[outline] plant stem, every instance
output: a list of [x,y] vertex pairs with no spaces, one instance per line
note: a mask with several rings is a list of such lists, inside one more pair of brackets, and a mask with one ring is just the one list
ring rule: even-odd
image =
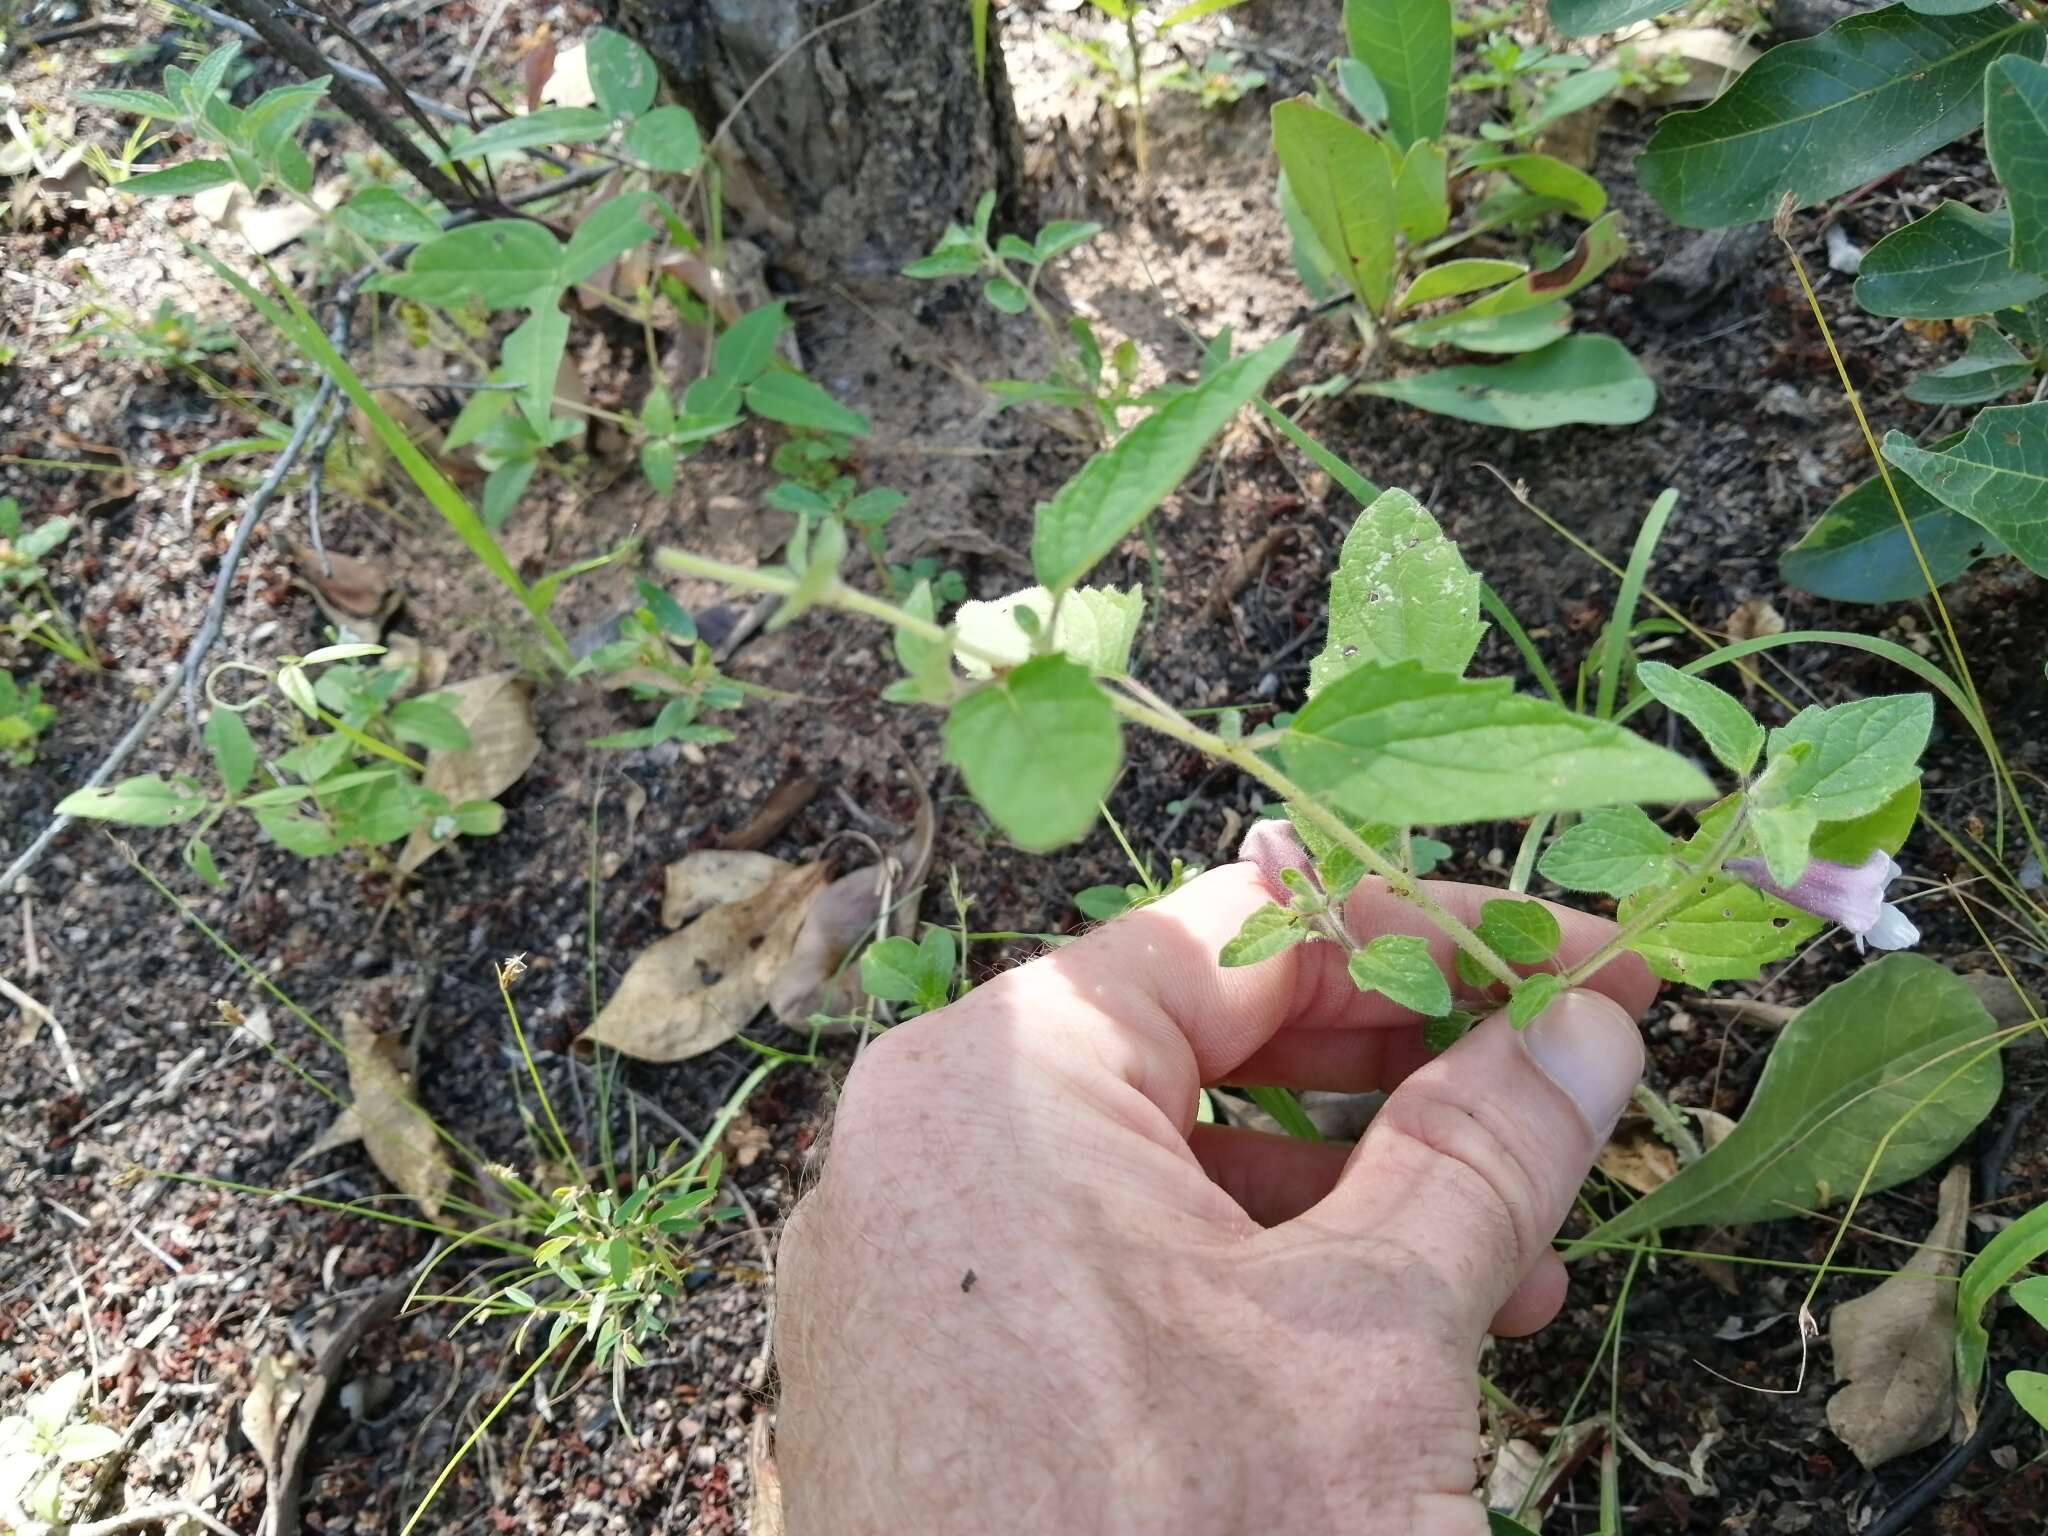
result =
[[1670,885],[1664,892],[1619,926],[1606,945],[1562,975],[1566,986],[1576,987],[1629,949],[1631,940],[1637,935],[1662,920],[1686,900],[1697,894],[1695,882],[1714,876],[1739,845],[1747,821],[1746,806],[1734,818],[1700,865]]
[[[1430,896],[1422,881],[1366,843],[1342,818],[1316,802],[1280,770],[1241,742],[1232,742],[1196,726],[1168,708],[1155,707],[1116,689],[1104,690],[1112,709],[1127,719],[1234,766],[1268,788],[1354,856],[1396,894],[1411,903],[1497,980],[1512,989],[1523,979],[1471,929]],[[965,643],[945,627],[906,612],[897,605],[834,581],[816,599],[820,604],[869,617],[1000,669],[1012,662]],[[665,568],[741,589],[786,596],[797,588],[797,579],[788,573],[737,566],[669,547],[657,553],[657,563]]]

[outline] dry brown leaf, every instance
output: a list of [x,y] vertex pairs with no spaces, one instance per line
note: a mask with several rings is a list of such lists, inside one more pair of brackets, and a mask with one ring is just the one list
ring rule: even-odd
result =
[[1728,637],[1734,641],[1743,641],[1784,633],[1787,622],[1770,601],[1762,598],[1753,598],[1740,603],[1729,617],[1725,626]]
[[320,555],[309,547],[292,544],[289,551],[301,581],[329,621],[342,632],[342,639],[377,644],[403,596],[392,584],[383,566],[351,555],[328,551],[324,567]]
[[1711,101],[1762,55],[1755,48],[1734,35],[1714,28],[1679,28],[1625,40],[1605,62],[1616,63],[1631,52],[1637,68],[1646,72],[1650,65],[1664,58],[1677,58],[1685,67],[1689,78],[1682,84],[1653,84],[1645,88],[1630,87],[1616,93],[1617,99],[1637,108],[1646,104],[1668,106]]
[[256,1450],[266,1471],[274,1475],[285,1426],[304,1389],[298,1362],[287,1356],[263,1356],[255,1362],[250,1391],[239,1407],[240,1428]]
[[399,1070],[395,1059],[400,1044],[396,1037],[377,1034],[357,1012],[345,1011],[341,1014],[343,1044],[347,1057],[352,1098],[363,1141],[376,1167],[401,1191],[416,1198],[425,1216],[437,1218],[454,1171],[445,1157],[435,1127],[414,1096],[411,1076]]
[[[472,800],[494,800],[522,777],[539,753],[540,743],[532,722],[528,686],[512,671],[502,671],[467,680],[448,689],[448,704],[472,736],[470,747],[456,751],[430,751],[421,781],[424,787],[445,797],[453,807]],[[412,832],[397,862],[401,872],[411,873],[452,839],[436,841],[425,825]]]
[[1601,1150],[1596,1161],[1599,1169],[1638,1194],[1648,1194],[1677,1174],[1679,1166],[1676,1151],[1656,1136],[1646,1119],[1621,1125]]
[[793,868],[785,861],[760,852],[709,849],[692,852],[666,866],[661,921],[666,928],[675,929],[713,907],[748,900]]
[[646,790],[631,778],[625,778],[622,785],[623,811],[623,835],[617,842],[608,844],[600,860],[601,876],[607,880],[615,877],[631,855],[635,840],[638,820],[645,809],[648,798]]
[[590,107],[595,105],[595,93],[589,77],[586,43],[579,42],[558,50],[552,70],[541,91],[541,99],[548,104],[564,107]]
[[769,1415],[762,1413],[754,1417],[749,1436],[749,1484],[752,1490],[747,1513],[747,1529],[751,1536],[785,1536],[786,1529],[779,1473],[772,1451]]
[[789,954],[806,913],[825,883],[826,865],[817,863],[791,869],[752,898],[712,909],[686,929],[662,939],[636,957],[616,991],[582,1039],[643,1060],[666,1062],[693,1057],[736,1036],[766,1002],[770,985]]
[[731,1164],[742,1169],[752,1167],[773,1145],[771,1133],[754,1121],[750,1114],[742,1112],[731,1124],[723,1143],[730,1155]]
[[1948,1433],[1954,1416],[1953,1354],[1956,1331],[1954,1286],[1948,1283],[1958,1272],[1969,1207],[1970,1171],[1960,1163],[1943,1178],[1934,1229],[1903,1268],[1865,1295],[1836,1307],[1829,1324],[1837,1380],[1849,1383],[1827,1403],[1828,1424],[1867,1470],[1934,1443]]
[[353,1108],[344,1108],[313,1143],[293,1157],[287,1165],[287,1172],[326,1153],[361,1139],[362,1135],[361,1121]]

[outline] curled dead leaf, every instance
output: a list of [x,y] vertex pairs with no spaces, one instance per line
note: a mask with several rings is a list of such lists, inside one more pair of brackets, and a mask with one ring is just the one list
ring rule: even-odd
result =
[[[538,754],[541,744],[532,722],[528,686],[512,671],[502,671],[466,680],[448,689],[450,707],[471,735],[471,746],[458,750],[429,752],[421,784],[445,797],[452,807],[473,800],[494,800],[523,776]],[[436,840],[424,825],[412,832],[397,862],[404,873],[412,872],[453,839]]]
[[1630,1120],[1619,1126],[1598,1155],[1596,1166],[1610,1177],[1639,1194],[1648,1194],[1676,1175],[1680,1166],[1676,1152],[1654,1134],[1647,1120]]
[[303,1393],[303,1377],[296,1360],[289,1357],[267,1355],[259,1358],[254,1365],[250,1390],[239,1410],[240,1428],[256,1450],[267,1473],[274,1475],[287,1421]]
[[374,644],[379,642],[386,626],[403,600],[382,566],[352,555],[329,550],[324,566],[320,555],[309,547],[293,544],[289,551],[299,579],[327,619],[341,632],[342,639]]
[[354,1114],[373,1163],[397,1188],[416,1199],[424,1215],[437,1219],[453,1176],[433,1121],[417,1103],[411,1077],[397,1067],[398,1038],[376,1033],[357,1012],[344,1011],[341,1015],[343,1045],[346,1052]]
[[785,861],[760,852],[709,849],[694,851],[666,866],[661,921],[666,928],[675,929],[714,907],[750,899],[793,868]]
[[788,957],[808,909],[826,882],[826,865],[815,863],[791,869],[749,899],[713,908],[688,927],[655,943],[637,957],[583,1039],[646,1061],[683,1061],[737,1036],[766,1002],[771,984]]
[[1938,1441],[1948,1433],[1954,1417],[1955,1287],[1948,1282],[1958,1273],[1969,1211],[1970,1170],[1959,1163],[1942,1179],[1934,1228],[1906,1265],[1871,1291],[1834,1309],[1829,1330],[1837,1380],[1848,1384],[1827,1405],[1828,1424],[1867,1470]]

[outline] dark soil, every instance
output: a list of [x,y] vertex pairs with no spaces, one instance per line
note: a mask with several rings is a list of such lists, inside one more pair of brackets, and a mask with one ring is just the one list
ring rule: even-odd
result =
[[[301,1161],[334,1110],[247,1034],[217,1023],[223,1000],[268,1028],[282,1061],[340,1087],[344,1068],[257,976],[331,1027],[345,1010],[408,1036],[422,1100],[485,1155],[529,1165],[495,963],[526,956],[516,998],[556,1099],[594,1139],[597,1097],[567,1047],[591,1017],[585,945],[597,805],[599,992],[658,936],[663,865],[726,837],[794,779],[823,783],[767,847],[788,858],[848,857],[847,831],[887,840],[916,817],[921,779],[940,812],[924,916],[949,921],[948,877],[972,898],[975,927],[1047,934],[1078,927],[1072,892],[1128,873],[1107,830],[1051,858],[1007,847],[941,766],[934,721],[877,698],[896,668],[880,632],[816,614],[740,647],[730,669],[803,702],[750,704],[731,746],[602,754],[582,743],[652,712],[578,686],[539,692],[540,760],[506,796],[506,830],[439,855],[404,890],[339,858],[307,864],[226,825],[214,844],[230,885],[212,894],[180,870],[174,833],[125,840],[244,958],[245,970],[131,872],[120,845],[88,827],[68,832],[1,914],[0,972],[56,1013],[80,1072],[27,1020],[0,1065],[0,1235],[13,1259],[0,1283],[0,1405],[79,1363],[93,1366],[102,1422],[142,1426],[104,1508],[182,1496],[253,1532],[267,1484],[241,1408],[264,1357],[310,1358],[426,1252],[407,1230],[207,1185],[131,1175],[136,1168],[349,1201],[385,1190],[357,1143]],[[1833,606],[1784,585],[1775,557],[1870,466],[1822,339],[1774,242],[1692,319],[1661,326],[1633,295],[1684,239],[1637,190],[1628,168],[1650,120],[1618,107],[1601,132],[1596,170],[1630,220],[1632,254],[1576,302],[1580,326],[1625,340],[1659,383],[1660,410],[1640,427],[1503,434],[1355,396],[1317,405],[1304,421],[1367,476],[1422,497],[1512,607],[1569,689],[1608,620],[1616,580],[1519,506],[1502,479],[1616,564],[1661,488],[1682,492],[1650,583],[1664,604],[1715,634],[1769,606],[1788,628],[1861,629],[1933,654],[1927,606]],[[210,596],[255,460],[192,477],[181,465],[248,424],[190,374],[68,344],[88,304],[147,311],[164,295],[235,328],[243,346],[205,364],[223,385],[253,391],[288,360],[179,242],[230,243],[185,204],[133,204],[100,192],[30,201],[11,229],[0,299],[0,493],[84,523],[59,560],[59,594],[108,658],[102,674],[17,655],[60,711],[31,768],[0,772],[0,863],[22,848],[169,676]],[[755,1468],[750,1431],[772,1401],[765,1337],[772,1243],[849,1047],[828,1043],[822,1068],[786,1068],[757,1093],[728,1150],[759,1229],[737,1226],[673,1319],[662,1359],[630,1379],[622,1426],[602,1378],[512,1404],[422,1530],[728,1532],[745,1528]],[[1295,321],[1301,302],[1272,198],[1262,113],[1340,45],[1335,20],[1259,0],[1231,14],[1235,46],[1272,79],[1236,107],[1154,106],[1150,184],[1138,183],[1115,115],[1069,84],[1074,60],[1049,40],[1073,15],[1009,8],[1006,39],[1040,214],[1101,218],[1111,232],[1061,269],[1057,296],[1141,347],[1149,377],[1185,372],[1218,327],[1258,341]],[[1825,1342],[1798,1381],[1802,1270],[1664,1261],[1634,1278],[1620,1347],[1622,1423],[1647,1454],[1684,1468],[1708,1436],[1699,1486],[1620,1457],[1629,1531],[1857,1531],[1937,1466],[1939,1446],[1866,1474],[1827,1429]],[[985,598],[1016,587],[1033,506],[1082,462],[1071,441],[964,382],[1043,368],[1035,334],[976,307],[970,288],[901,283],[793,296],[807,370],[876,423],[860,474],[909,493],[891,557],[935,556]],[[1101,575],[1147,586],[1144,680],[1182,706],[1298,704],[1337,548],[1356,511],[1338,487],[1245,422]],[[330,1396],[304,1470],[305,1524],[321,1532],[392,1531],[517,1372],[502,1334],[431,1307],[368,1327]],[[761,506],[773,438],[752,430],[689,464],[674,497],[654,495],[599,433],[583,481],[544,481],[514,516],[507,542],[530,576],[637,536],[750,563],[774,554],[788,524]],[[525,659],[515,620],[449,536],[373,468],[323,509],[329,546],[373,561],[406,598],[395,629],[450,653],[453,678]],[[2041,581],[2000,560],[1944,590],[1980,691],[2024,785],[2048,768]],[[1134,737],[1111,810],[1154,863],[1225,861],[1262,797],[1175,744]],[[1499,1346],[1488,1372],[1527,1417],[1503,1427],[1540,1445],[1593,1365],[1628,1263],[1612,1256],[1578,1265],[1567,1313],[1535,1342]],[[1808,217],[1792,233],[1873,424],[1929,433],[1936,419],[1899,390],[1958,344],[1863,316]],[[1673,1101],[1739,1115],[1774,1033],[1672,991],[1649,1022],[1654,1084]],[[310,649],[326,625],[290,560],[307,508],[287,495],[236,572],[216,661]],[[2004,1099],[1976,1140],[1978,1232],[2048,1196],[2048,1053],[2014,1050]],[[2042,1529],[2042,1435],[2008,1422],[1912,1529],[1992,1535]],[[646,1137],[700,1130],[755,1058],[731,1045],[677,1067],[625,1066]],[[1971,872],[1924,830],[1905,854],[1928,953],[1963,972],[1998,969],[1951,885]],[[1987,177],[1973,140],[1863,194],[1843,217],[1863,245],[1944,196],[1978,195]],[[417,22],[387,10],[374,35],[425,92],[446,94],[487,7],[454,3]],[[1976,836],[1994,812],[1984,761],[1963,722],[1943,710],[1925,775],[1929,814]],[[1807,645],[1775,652],[1761,679],[1796,704],[1912,686],[1863,653]],[[1931,1223],[1935,1174],[1864,1201],[1837,1264],[1894,1269]],[[18,54],[8,76],[20,104],[59,108],[76,88],[153,82],[162,58],[128,72],[94,63],[89,37]],[[631,409],[647,386],[638,337],[596,325],[578,359],[594,404]],[[592,15],[515,3],[487,48],[481,78],[507,79],[542,25],[573,40]],[[1795,1005],[1849,972],[1857,956],[1834,935],[1742,994]],[[1811,1265],[1825,1254],[1834,1223],[1792,1218],[1732,1235],[1736,1256]],[[599,624],[630,602],[631,570],[572,583],[559,616],[567,633]],[[1289,384],[1308,385],[1354,362],[1345,325],[1315,322]],[[1470,828],[1452,872],[1499,882],[1521,829]],[[1598,1446],[1561,1490],[1546,1530],[1596,1528]],[[128,771],[198,767],[191,727],[173,709]],[[2048,1356],[2041,1332],[2008,1316],[1994,1337],[1993,1372]],[[2007,945],[2003,956],[2037,994],[2047,956]],[[1834,1278],[1815,1301],[1821,1321],[1869,1280]],[[402,375],[403,338],[369,341],[380,373]],[[1525,670],[1496,632],[1478,669]],[[116,132],[86,110],[78,134]]]

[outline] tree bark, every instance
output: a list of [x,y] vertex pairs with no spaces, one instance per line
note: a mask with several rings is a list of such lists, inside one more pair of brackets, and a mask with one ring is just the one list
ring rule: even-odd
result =
[[976,71],[967,0],[613,0],[617,24],[648,47],[680,101],[695,113],[708,139],[739,105],[721,148],[727,203],[778,265],[804,281],[889,274],[928,250],[949,221],[966,221],[979,194],[993,188],[1005,205],[1015,200],[1020,156],[1016,120],[997,36],[997,7],[990,5],[985,71]]

